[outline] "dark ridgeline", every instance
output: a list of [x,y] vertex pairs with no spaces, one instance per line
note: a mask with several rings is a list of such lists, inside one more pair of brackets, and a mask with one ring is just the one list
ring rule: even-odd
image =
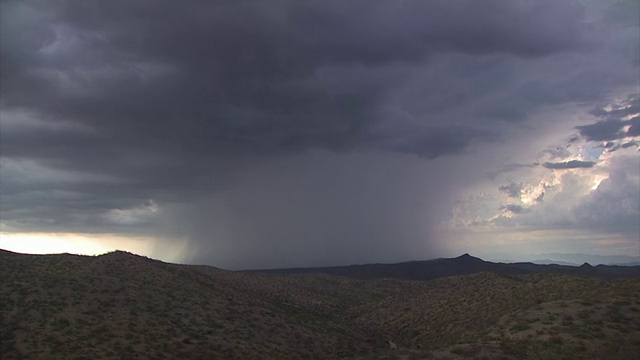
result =
[[310,274],[317,273],[361,279],[377,279],[388,278],[425,281],[448,276],[466,275],[484,272],[490,272],[498,274],[516,275],[535,274],[561,274],[587,276],[591,276],[608,279],[640,276],[640,266],[598,265],[594,267],[587,263],[580,266],[573,266],[553,264],[542,265],[529,262],[507,263],[500,263],[485,261],[467,254],[454,258],[444,258],[421,261],[414,261],[390,264],[370,264],[328,267],[296,268],[258,270],[249,270],[248,272],[256,273],[289,275],[300,274]]

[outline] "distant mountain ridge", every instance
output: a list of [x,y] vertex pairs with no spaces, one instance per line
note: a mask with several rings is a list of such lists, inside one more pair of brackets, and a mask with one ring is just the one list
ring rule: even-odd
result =
[[640,266],[598,265],[594,267],[587,263],[580,266],[576,266],[553,264],[538,264],[530,262],[502,263],[486,261],[466,253],[458,257],[452,258],[442,258],[430,260],[405,262],[389,264],[371,264],[325,267],[249,270],[245,272],[288,275],[318,273],[360,279],[375,279],[388,278],[425,281],[448,276],[468,275],[483,272],[490,272],[500,274],[516,275],[549,273],[573,275],[593,276],[608,279],[630,277],[640,277]]
[[550,265],[552,264],[570,266],[580,266],[580,264],[575,263],[571,262],[563,261],[548,259],[544,258],[546,259],[538,259],[531,261],[532,263],[542,265]]
[[[541,261],[549,261],[550,263],[554,263],[562,265],[573,265],[578,266],[583,263],[587,262],[592,265],[614,265],[629,266],[640,265],[640,256],[618,255],[596,255],[580,253],[545,253],[536,255],[538,259],[544,259]],[[532,262],[538,263],[537,260]]]

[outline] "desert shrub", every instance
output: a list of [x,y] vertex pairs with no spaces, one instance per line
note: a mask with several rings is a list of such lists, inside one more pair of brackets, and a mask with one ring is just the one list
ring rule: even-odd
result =
[[511,327],[510,331],[519,332],[527,330],[530,328],[530,325],[526,323],[522,322],[521,322]]
[[564,340],[562,336],[558,335],[554,335],[550,337],[549,342],[553,344],[560,345],[564,343]]
[[70,321],[68,319],[64,318],[57,318],[59,319],[55,320],[54,325],[55,327],[63,329],[68,327],[70,325]]
[[580,310],[582,311],[578,312],[577,316],[582,319],[585,320],[591,317],[592,311],[588,310]]
[[451,352],[455,354],[460,355],[466,358],[471,357],[477,354],[480,350],[480,348],[476,346],[470,345],[468,346],[458,346],[451,348]]

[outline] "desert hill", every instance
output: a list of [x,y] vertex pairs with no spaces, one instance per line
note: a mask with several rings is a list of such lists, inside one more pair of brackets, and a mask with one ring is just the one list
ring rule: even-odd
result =
[[[53,255],[27,255],[0,251],[0,309],[2,320],[0,356],[4,359],[30,358],[117,359],[338,359],[342,358],[387,359],[481,358],[488,359],[551,358],[628,358],[640,351],[640,277],[613,279],[563,274],[532,274],[516,275],[486,272],[421,281],[394,279],[366,280],[319,274],[294,276],[227,271],[207,266],[171,264],[119,251],[99,256]],[[464,256],[463,261],[478,261]]]

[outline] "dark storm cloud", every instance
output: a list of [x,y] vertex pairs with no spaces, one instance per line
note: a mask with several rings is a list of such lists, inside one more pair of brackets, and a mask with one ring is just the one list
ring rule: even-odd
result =
[[598,146],[598,147],[603,148],[608,152],[612,152],[616,151],[620,149],[624,149],[632,147],[640,147],[640,142],[633,140],[626,142],[619,142],[609,141],[605,143]]
[[[48,127],[34,127],[26,131],[3,128],[0,144],[4,157],[33,159],[60,169],[106,174],[126,179],[129,188],[186,190],[207,183],[207,174],[220,173],[247,156],[265,156],[314,148],[344,151],[356,148],[383,149],[431,157],[464,152],[471,143],[496,139],[496,135],[464,119],[451,126],[442,116],[411,122],[410,126],[380,109],[397,83],[411,76],[412,66],[428,63],[435,55],[454,53],[475,55],[506,54],[518,57],[538,57],[585,47],[588,39],[581,7],[572,2],[452,1],[387,3],[366,1],[345,3],[340,1],[304,2],[187,2],[70,1],[36,2],[2,2],[3,26],[0,68],[3,117],[14,116],[8,112],[24,112]],[[449,70],[470,77],[481,76],[469,59]],[[57,128],[61,124],[79,125],[88,131],[69,131]],[[450,108],[456,103],[443,100]]]
[[[594,124],[575,127],[579,130],[581,135],[589,141],[604,141],[622,139],[626,137],[640,136],[640,117],[637,116],[629,120],[605,120]],[[628,130],[624,128],[628,126]]]
[[623,118],[623,117],[636,114],[640,112],[640,94],[633,94],[628,96],[624,99],[614,108],[602,107],[598,107],[594,108],[590,113],[596,116],[602,117],[608,120],[617,119]]
[[450,126],[446,127],[410,128],[404,128],[399,123],[396,129],[386,129],[382,132],[377,133],[371,137],[370,143],[376,147],[387,149],[402,153],[415,154],[419,156],[432,159],[443,155],[460,153],[467,149],[471,143],[480,139],[487,141],[495,139],[496,135],[489,131],[469,128],[465,128]]
[[598,107],[591,112],[592,114],[602,118],[602,120],[593,124],[575,127],[587,141],[607,141],[612,143],[611,147],[614,143],[610,141],[631,137],[640,136],[640,116],[636,115],[640,112],[640,95],[634,94],[629,96],[625,99],[613,109]]
[[593,167],[597,163],[590,161],[585,161],[574,160],[566,162],[559,162],[555,163],[547,162],[543,163],[542,166],[549,169],[564,169],[585,168],[589,168]]
[[[16,230],[131,231],[158,226],[159,219],[174,216],[159,210],[155,221],[150,199],[162,206],[188,207],[212,193],[230,204],[224,212],[231,233],[257,238],[257,232],[242,229],[240,217],[250,200],[235,193],[260,188],[260,184],[242,181],[255,175],[251,169],[269,161],[312,156],[317,149],[343,155],[360,152],[393,153],[421,160],[470,153],[479,144],[503,141],[508,127],[525,122],[543,106],[603,99],[607,91],[633,82],[628,73],[629,58],[608,55],[609,38],[615,26],[593,27],[580,1],[449,0],[445,1],[208,1],[5,1],[0,4],[0,98],[2,129],[0,136],[3,225]],[[381,218],[372,226],[362,216],[351,226],[337,218],[333,238],[367,239],[371,227],[391,237],[394,232],[418,233],[418,212],[434,218],[441,209],[424,209],[412,203],[408,194],[387,226]],[[328,198],[334,189],[358,211],[388,202],[387,195],[368,193],[377,201],[363,202],[345,190],[351,178],[368,181],[351,171],[357,164],[337,166],[348,178],[336,177],[332,187],[319,187]],[[199,203],[187,213],[197,213],[194,238],[203,239],[210,229],[207,211],[226,207]],[[403,168],[392,174],[378,173],[379,189],[392,192],[403,184]],[[336,169],[320,160],[318,169],[304,171],[299,183]],[[317,223],[328,229],[332,211],[328,205],[319,212]],[[428,180],[412,183],[416,193],[435,184]],[[579,129],[583,137],[608,133],[604,130]],[[282,236],[301,237],[306,230],[292,225],[292,231]],[[274,195],[263,199],[264,204],[289,202]],[[269,227],[252,217],[257,229]],[[401,214],[413,221],[405,227]],[[456,175],[449,181],[436,182],[446,188]],[[588,60],[575,67],[575,58]],[[250,211],[248,217],[264,216]],[[636,124],[626,132],[637,132]]]
[[[396,66],[403,63],[422,63],[442,51],[475,54],[505,53],[525,57],[541,56],[585,46],[586,30],[581,21],[581,9],[570,3],[538,2],[526,5],[518,2],[492,1],[481,4],[473,1],[408,2],[403,6],[379,2],[307,2],[280,1],[266,5],[251,1],[203,3],[100,1],[55,1],[32,10],[24,3],[4,3],[8,24],[2,54],[2,99],[4,109],[26,109],[49,120],[79,122],[96,129],[96,137],[58,136],[38,147],[37,133],[23,139],[14,134],[3,141],[9,156],[57,157],[75,164],[87,162],[87,157],[118,158],[118,149],[138,151],[150,148],[166,157],[176,153],[199,164],[200,157],[225,152],[276,152],[318,147],[342,150],[397,141],[368,132],[376,117],[376,106],[398,74],[387,76],[382,71],[372,71],[369,78],[355,78],[346,85],[330,73],[341,68]],[[431,157],[463,151],[472,139],[483,139],[487,135],[467,123],[463,129],[453,131],[440,126],[400,140],[397,150]],[[71,148],[87,148],[88,143],[95,144],[89,152],[67,151]],[[104,163],[101,168],[112,172],[121,165]],[[18,40],[10,36],[25,30]]]

